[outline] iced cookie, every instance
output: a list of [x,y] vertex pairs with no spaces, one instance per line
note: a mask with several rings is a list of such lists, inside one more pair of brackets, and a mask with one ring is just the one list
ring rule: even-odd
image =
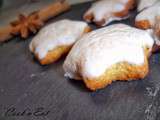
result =
[[160,11],[159,13],[160,9],[160,2],[159,2],[154,5],[145,9],[136,16],[135,25],[137,27],[143,29],[149,29],[154,27],[155,26],[156,18],[156,17],[160,17]]
[[79,80],[83,80],[86,86],[91,90],[95,90],[103,88],[110,84],[114,81],[119,80],[124,80],[124,81],[140,79],[144,78],[148,73],[149,68],[148,67],[148,58],[152,48],[154,41],[148,32],[122,24],[116,24],[108,27],[104,27],[104,28],[93,31],[85,35],[79,40],[76,43],[71,50],[66,59],[63,66],[65,72],[65,76],[74,79]]
[[113,21],[117,20],[121,20],[127,18],[129,11],[129,10],[134,8],[135,0],[102,0],[95,2],[84,15],[84,20],[86,20],[88,22],[93,22],[99,26],[104,26],[108,24]]
[[67,53],[68,53],[72,46],[76,41],[78,39],[84,34],[90,31],[91,30],[87,23],[79,21],[65,20],[60,20],[60,21],[53,23],[43,28],[33,39],[30,44],[30,51],[35,54],[36,57],[42,65],[49,64],[54,62],[60,58],[63,55]]
[[152,6],[153,5],[158,1],[160,0],[139,0],[138,5],[138,12],[139,12],[147,8]]

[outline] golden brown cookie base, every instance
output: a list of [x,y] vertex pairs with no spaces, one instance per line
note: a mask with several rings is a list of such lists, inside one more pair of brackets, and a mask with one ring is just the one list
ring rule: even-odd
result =
[[[36,57],[39,61],[41,65],[45,65],[53,63],[60,59],[61,57],[69,52],[72,47],[72,45],[68,46],[67,45],[65,46],[59,46],[56,48],[48,52],[47,54],[43,59],[39,59],[39,57],[37,54]],[[90,32],[91,30],[91,29],[88,25],[84,30],[84,34]]]
[[45,65],[50,64],[55,62],[61,57],[67,53],[68,53],[68,52],[71,48],[71,46],[60,46],[48,52],[46,56],[44,57],[46,58],[40,59],[39,58],[37,54],[36,57],[39,61],[41,65]]
[[92,31],[91,27],[87,26],[84,30],[84,34]]
[[135,26],[138,28],[146,30],[147,29],[151,28],[151,25],[149,21],[147,20],[143,20],[141,21],[137,21],[135,22]]
[[85,15],[83,17],[84,20],[90,23],[91,22],[93,22],[91,21],[95,18],[94,17],[93,13]]
[[97,78],[84,78],[84,81],[87,87],[88,88],[93,91],[95,91],[95,90],[103,88],[110,84],[114,81],[118,80],[123,81],[127,81],[131,80],[142,79],[147,75],[149,70],[148,65],[148,59],[147,59],[149,56],[149,52],[146,50],[147,51],[146,54],[145,60],[144,64],[140,66],[134,65],[128,64],[130,63],[124,62],[118,63],[112,66],[111,67],[111,68],[107,70],[104,74]]

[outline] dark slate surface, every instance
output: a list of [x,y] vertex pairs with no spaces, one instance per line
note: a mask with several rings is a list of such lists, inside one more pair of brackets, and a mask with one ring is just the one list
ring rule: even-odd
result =
[[[160,54],[153,55],[150,60],[150,73],[144,80],[140,80],[128,82],[115,82],[109,86],[104,89],[93,92],[88,91],[82,82],[72,81],[74,80],[69,80],[63,77],[64,72],[63,71],[62,66],[64,58],[60,61],[54,64],[47,66],[42,66],[37,63],[34,59],[28,48],[29,43],[32,37],[25,41],[19,39],[21,38],[16,38],[10,42],[0,45],[0,120],[160,120]],[[56,18],[56,19],[69,18],[77,20],[81,20],[82,15],[85,10],[89,7],[90,3],[85,4],[77,5],[73,7],[72,11],[71,11]],[[122,22],[128,23],[133,23],[134,17]],[[36,112],[38,108],[42,110],[44,114],[40,115],[40,114]],[[13,112],[11,113],[7,113],[7,111]],[[21,111],[21,115],[17,113]]]

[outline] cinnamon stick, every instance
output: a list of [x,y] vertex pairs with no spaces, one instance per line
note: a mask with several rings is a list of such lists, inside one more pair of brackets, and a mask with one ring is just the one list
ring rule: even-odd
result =
[[[60,0],[44,8],[39,10],[38,12],[37,10],[38,19],[39,19],[38,21],[46,22],[47,20],[60,14],[70,9],[70,7],[69,3],[65,0]],[[0,28],[0,42],[4,42],[7,41],[13,37],[14,37],[14,34],[11,33],[15,32],[15,28],[17,27],[10,25],[8,25],[2,28]],[[23,34],[21,33],[22,31],[23,30],[18,30],[19,33],[15,33],[18,34]],[[27,28],[30,28],[29,24],[26,24],[29,25],[25,27]],[[30,19],[28,19],[27,23],[31,22],[30,21]],[[24,21],[21,22],[24,24]],[[31,14],[32,15],[27,15],[29,16],[33,15]],[[23,35],[20,36],[23,37]],[[20,24],[19,26],[21,26]],[[21,29],[20,27],[19,29]],[[32,32],[31,30],[30,32]]]
[[40,10],[38,14],[41,20],[44,21],[45,21],[53,17],[58,15],[63,12],[67,11],[70,7],[71,6],[67,3],[69,2],[63,1],[59,1],[59,2],[54,3],[56,4],[52,4],[45,8],[41,10]]
[[14,36],[12,34],[11,36],[12,28],[12,27],[8,25],[8,26],[1,28],[0,29],[0,42],[4,42],[8,40]]

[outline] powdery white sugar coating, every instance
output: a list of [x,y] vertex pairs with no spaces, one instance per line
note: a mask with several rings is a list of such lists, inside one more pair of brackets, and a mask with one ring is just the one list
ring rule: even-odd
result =
[[146,47],[152,48],[154,42],[150,34],[146,31],[135,28],[122,24],[115,24],[117,25],[112,25],[92,32],[84,36],[79,40],[77,42],[71,50],[64,63],[65,76],[76,79],[80,79],[81,77],[77,75],[77,71],[83,77],[81,78],[92,78],[101,76],[104,72],[114,64],[121,62],[127,62],[131,64],[138,65],[142,65],[144,62],[144,48],[142,48],[148,46]]
[[158,1],[160,0],[139,0],[138,11],[140,11],[153,5]]
[[95,18],[94,19],[93,21],[100,21],[104,18],[106,19],[106,23],[103,26],[115,20],[119,20],[124,19],[120,17],[116,17],[112,14],[115,12],[119,12],[124,10],[126,6],[126,2],[127,4],[128,0],[102,0],[100,1],[99,1],[93,4],[91,8],[87,11],[87,14],[93,13]]
[[149,20],[150,24],[153,25],[155,24],[155,20],[157,16],[160,16],[160,11],[159,13],[160,9],[160,2],[159,2],[154,5],[144,10],[137,15],[136,20],[136,21]]
[[51,24],[43,28],[33,39],[30,44],[30,51],[38,54],[40,59],[43,59],[46,55],[48,52],[48,51],[52,50],[57,47],[63,45],[73,45],[78,38],[84,33],[84,29],[88,26],[87,23],[79,21],[75,21],[67,20],[65,19]]

